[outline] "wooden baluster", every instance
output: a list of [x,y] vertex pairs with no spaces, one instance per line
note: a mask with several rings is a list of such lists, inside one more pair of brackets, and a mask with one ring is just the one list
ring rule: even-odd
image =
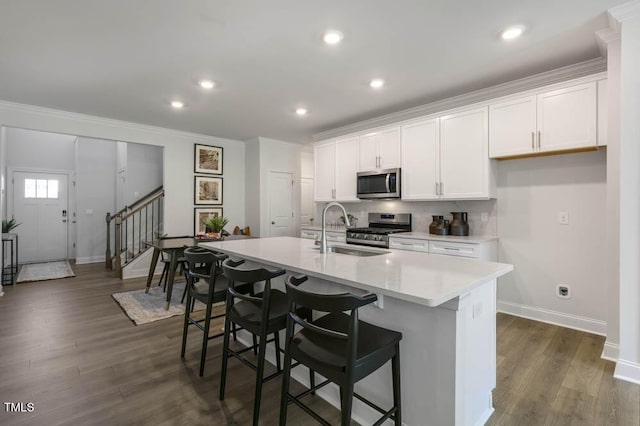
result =
[[114,264],[115,262],[114,268],[117,276],[122,277],[121,243],[121,229],[122,219],[120,215],[116,215],[115,218],[115,255]]
[[110,227],[111,217],[110,213],[106,213],[106,240],[105,263],[105,267],[108,271],[113,269],[113,264],[111,256],[110,241]]

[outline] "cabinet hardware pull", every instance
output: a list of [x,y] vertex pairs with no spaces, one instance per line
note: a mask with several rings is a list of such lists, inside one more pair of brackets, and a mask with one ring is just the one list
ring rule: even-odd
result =
[[436,195],[440,195],[439,190],[439,183],[437,182],[435,182],[435,189]]
[[535,150],[535,132],[532,131],[531,134],[531,140],[532,150]]
[[538,150],[542,149],[541,148],[541,131],[538,131]]
[[442,247],[446,250],[455,251],[460,251],[460,249],[458,248],[446,247]]
[[440,194],[441,196],[444,195],[444,186],[443,182],[440,182]]

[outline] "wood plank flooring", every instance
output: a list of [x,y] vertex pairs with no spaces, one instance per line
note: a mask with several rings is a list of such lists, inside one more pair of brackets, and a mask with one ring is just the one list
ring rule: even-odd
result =
[[[143,288],[145,279],[121,281],[111,277],[99,264],[74,266],[75,278],[23,284],[5,287],[5,296],[0,298],[0,402],[34,402],[35,410],[30,413],[8,413],[0,405],[0,425],[108,424],[113,425],[141,424],[146,425],[246,425],[251,421],[255,373],[236,361],[230,360],[226,401],[220,402],[217,398],[220,370],[221,339],[210,341],[204,378],[198,376],[200,336],[195,330],[191,332],[185,360],[180,359],[182,316],[140,326],[134,326],[111,297],[113,293]],[[492,425],[640,425],[640,387],[613,379],[613,363],[599,359],[603,341],[601,337],[501,314],[498,318],[498,381],[494,396],[495,413],[488,422]],[[280,380],[265,384],[260,423],[267,425],[278,424]],[[311,404],[335,425],[339,420],[339,412],[318,397]],[[291,406],[287,423],[293,425],[312,425],[316,422],[295,406]]]

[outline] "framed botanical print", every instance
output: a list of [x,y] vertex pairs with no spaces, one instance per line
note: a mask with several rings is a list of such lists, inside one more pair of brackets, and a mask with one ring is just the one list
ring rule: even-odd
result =
[[201,235],[206,233],[206,227],[205,223],[210,219],[214,217],[223,217],[223,210],[220,206],[219,208],[194,208],[194,235]]
[[194,204],[199,205],[223,205],[223,179],[220,177],[195,176],[194,190],[195,188]]
[[195,144],[194,165],[194,169],[195,173],[208,174],[216,174],[220,175],[223,174],[223,148],[219,147]]

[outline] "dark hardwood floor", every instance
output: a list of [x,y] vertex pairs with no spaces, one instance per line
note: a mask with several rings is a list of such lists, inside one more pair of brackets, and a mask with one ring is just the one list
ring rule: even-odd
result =
[[[122,281],[112,278],[99,264],[74,266],[76,278],[6,286],[0,302],[0,402],[33,402],[35,410],[29,413],[8,413],[0,406],[0,425],[108,424],[197,425],[241,425],[250,424],[255,373],[236,361],[230,361],[226,400],[219,403],[217,396],[219,379],[221,339],[210,341],[204,378],[198,377],[200,334],[191,333],[185,362],[180,359],[182,316],[135,327],[111,297],[113,293],[143,288],[145,279]],[[495,412],[489,425],[565,425],[640,424],[640,387],[613,379],[613,363],[599,359],[603,341],[601,337],[505,315],[498,315],[498,383],[494,395]],[[280,380],[274,380],[264,386],[261,422],[266,425],[278,424]],[[339,422],[339,412],[318,397],[312,405],[333,423]],[[306,414],[293,405],[289,411],[288,423],[292,425],[317,424]]]

